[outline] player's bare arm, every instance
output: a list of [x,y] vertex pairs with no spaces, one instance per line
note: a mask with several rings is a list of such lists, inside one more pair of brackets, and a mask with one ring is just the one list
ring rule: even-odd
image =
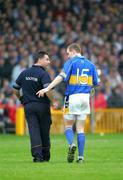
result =
[[43,97],[45,93],[47,93],[53,88],[61,82],[63,81],[63,77],[61,76],[61,72],[60,75],[59,75],[50,83],[48,87],[40,90],[35,94],[39,96],[37,97],[41,97],[42,96]]

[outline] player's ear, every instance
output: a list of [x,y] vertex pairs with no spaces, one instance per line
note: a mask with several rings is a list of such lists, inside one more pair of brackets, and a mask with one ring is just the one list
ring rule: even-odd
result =
[[42,62],[42,58],[40,58],[39,57],[38,62]]

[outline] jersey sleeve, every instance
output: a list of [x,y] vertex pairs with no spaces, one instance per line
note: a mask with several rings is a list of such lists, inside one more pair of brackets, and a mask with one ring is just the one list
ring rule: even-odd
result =
[[20,90],[21,89],[22,79],[22,73],[21,73],[16,80],[13,85],[13,88],[17,90]]
[[51,83],[51,79],[48,73],[46,72],[45,71],[41,79],[41,82],[44,88],[45,88]]
[[99,78],[97,70],[95,66],[93,66],[93,85],[96,86],[100,84],[100,78]]
[[65,81],[65,82],[69,80],[71,74],[72,64],[70,60],[68,60],[64,65],[62,70],[60,74],[59,75],[63,77],[63,81]]

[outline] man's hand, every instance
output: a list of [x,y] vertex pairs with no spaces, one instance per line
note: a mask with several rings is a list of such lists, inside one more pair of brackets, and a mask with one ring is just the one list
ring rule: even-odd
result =
[[35,94],[39,96],[37,97],[44,97],[44,94],[48,92],[49,91],[48,88],[45,88],[40,90]]

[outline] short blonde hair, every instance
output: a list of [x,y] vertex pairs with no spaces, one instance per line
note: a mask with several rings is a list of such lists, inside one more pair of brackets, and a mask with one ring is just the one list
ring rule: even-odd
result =
[[69,49],[69,51],[75,50],[77,53],[81,53],[81,48],[79,44],[77,43],[73,43],[69,45],[68,45],[67,49]]

